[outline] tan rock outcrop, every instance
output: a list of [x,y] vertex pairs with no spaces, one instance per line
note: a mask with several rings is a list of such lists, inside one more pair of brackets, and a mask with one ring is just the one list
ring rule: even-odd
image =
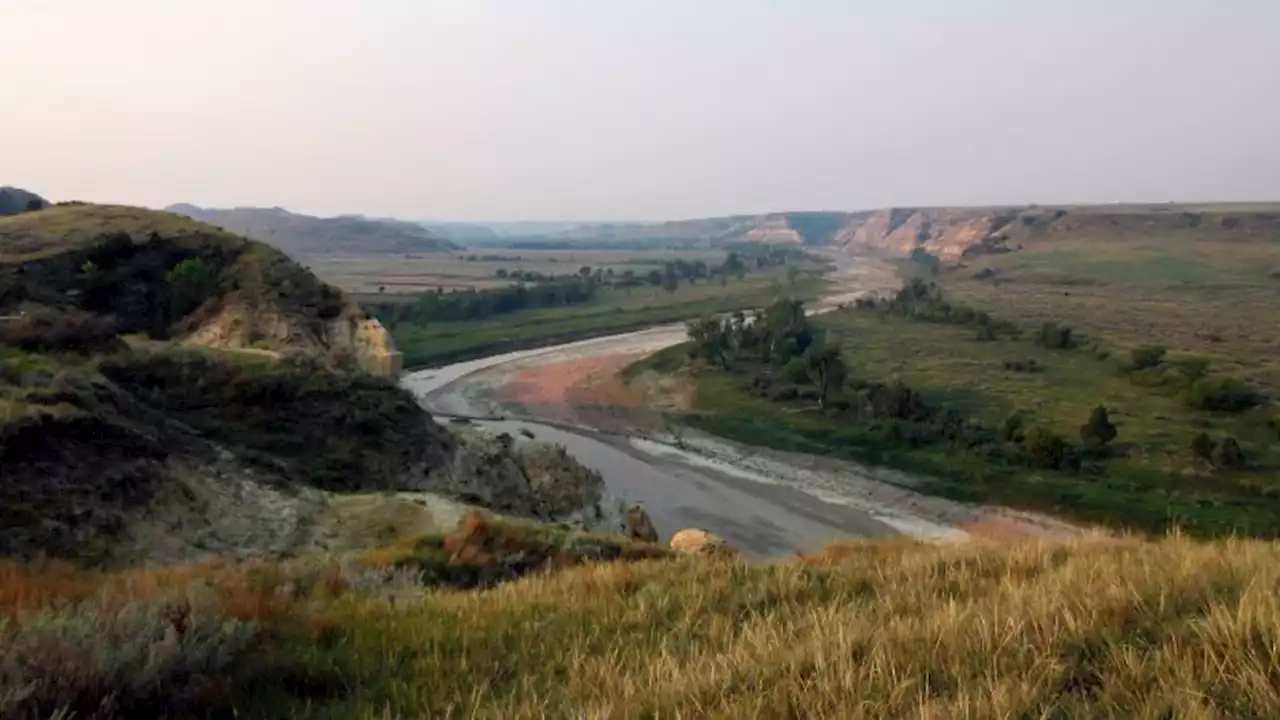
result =
[[251,304],[232,297],[221,305],[218,311],[199,325],[184,341],[188,344],[219,349],[276,351],[287,347],[290,351],[321,355],[333,352],[350,354],[361,368],[374,375],[397,377],[403,369],[402,355],[395,347],[390,334],[377,319],[363,317],[357,307],[317,327],[295,317],[291,317],[270,303]]
[[676,552],[683,554],[705,556],[734,557],[738,555],[737,550],[728,545],[724,539],[710,532],[700,529],[685,529],[675,533],[670,542],[670,548]]
[[971,208],[930,208],[920,209],[897,208],[872,212],[867,216],[854,218],[835,236],[834,245],[853,251],[866,250],[906,257],[914,248],[921,248],[945,260],[956,260],[969,248],[981,243],[1008,221],[1008,215],[997,209]]
[[398,377],[403,369],[403,356],[396,348],[390,334],[380,322],[372,317],[356,322],[353,339],[354,351],[362,367],[371,374],[394,377]]
[[799,233],[789,225],[787,216],[783,214],[775,214],[762,217],[756,222],[755,226],[742,235],[741,240],[745,242],[756,243],[781,244],[803,244],[803,239]]

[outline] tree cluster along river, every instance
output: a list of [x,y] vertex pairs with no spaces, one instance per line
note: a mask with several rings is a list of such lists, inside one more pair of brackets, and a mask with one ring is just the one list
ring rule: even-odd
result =
[[[634,433],[620,434],[533,416],[497,418],[498,412],[477,395],[487,378],[509,366],[659,350],[684,341],[684,325],[665,326],[538,349],[513,352],[407,374],[401,382],[438,419],[463,416],[482,426],[519,437],[527,431],[541,441],[562,445],[583,464],[602,474],[609,508],[620,502],[643,504],[664,539],[680,529],[694,527],[714,532],[750,556],[764,559],[817,551],[833,540],[904,533],[918,536],[963,538],[960,528],[978,521],[983,510],[911,492],[912,479],[900,473],[830,459],[768,451],[693,433],[682,436],[678,444],[670,438],[636,429]],[[818,304],[819,311],[847,302],[862,292],[886,289],[883,268],[844,261],[833,276],[839,293]]]

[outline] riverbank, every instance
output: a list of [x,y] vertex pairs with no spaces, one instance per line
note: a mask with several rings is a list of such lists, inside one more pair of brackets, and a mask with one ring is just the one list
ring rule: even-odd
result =
[[[511,434],[527,432],[543,440],[565,445],[581,462],[603,474],[609,502],[643,503],[664,535],[692,525],[718,533],[751,555],[763,558],[818,551],[833,540],[901,534],[937,539],[1083,536],[1089,531],[1045,517],[929,496],[919,491],[927,478],[827,457],[781,452],[735,442],[668,423],[667,410],[680,409],[682,388],[661,386],[649,392],[618,380],[618,371],[634,360],[684,342],[685,328],[677,325],[500,356],[406,376],[404,383],[432,413],[505,418],[478,423]],[[829,309],[867,292],[887,290],[897,279],[881,265],[870,271],[858,267],[845,278],[879,278],[880,286],[845,284],[845,293],[820,305]]]

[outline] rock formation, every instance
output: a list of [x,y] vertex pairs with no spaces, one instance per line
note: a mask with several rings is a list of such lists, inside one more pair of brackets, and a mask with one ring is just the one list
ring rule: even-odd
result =
[[715,557],[737,557],[737,551],[726,543],[724,539],[707,531],[700,529],[685,529],[675,533],[670,542],[671,549],[682,554]]
[[658,542],[658,534],[647,512],[640,505],[634,505],[627,509],[625,520],[626,534],[630,539],[654,543]]

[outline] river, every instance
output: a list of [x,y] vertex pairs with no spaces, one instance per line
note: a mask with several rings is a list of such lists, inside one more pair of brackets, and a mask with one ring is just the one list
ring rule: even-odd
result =
[[[898,473],[824,458],[766,451],[691,433],[678,439],[638,430],[627,435],[536,417],[502,418],[476,394],[486,374],[514,365],[631,352],[652,352],[679,343],[686,337],[682,323],[542,348],[508,353],[407,374],[401,382],[442,423],[454,416],[477,418],[472,422],[494,430],[562,445],[582,463],[603,475],[607,503],[642,503],[663,539],[683,528],[702,528],[721,536],[753,559],[770,559],[817,551],[834,540],[902,534],[930,537],[964,537],[959,527],[973,520],[973,509],[911,492],[911,479]],[[825,310],[867,290],[858,279],[867,277],[864,268],[844,266],[838,293],[817,305]]]

